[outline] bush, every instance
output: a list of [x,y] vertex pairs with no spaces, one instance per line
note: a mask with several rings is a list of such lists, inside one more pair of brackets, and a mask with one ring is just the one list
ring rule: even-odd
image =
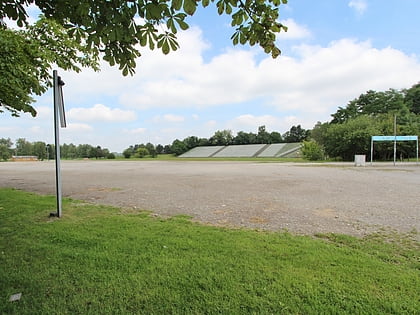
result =
[[127,149],[123,151],[123,154],[124,158],[128,158],[127,159],[131,157],[132,153],[132,150],[131,149]]
[[303,157],[309,160],[313,161],[320,160],[324,159],[324,155],[323,148],[316,142],[312,140],[313,141],[305,141],[303,142],[302,153]]
[[136,154],[135,156],[141,158],[143,158],[149,155],[150,154],[148,150],[145,148],[141,147],[137,149]]
[[107,155],[107,159],[115,159],[116,158],[114,153],[110,153]]

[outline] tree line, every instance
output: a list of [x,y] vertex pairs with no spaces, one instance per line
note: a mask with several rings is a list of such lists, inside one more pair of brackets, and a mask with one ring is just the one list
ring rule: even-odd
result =
[[309,138],[310,130],[306,130],[299,125],[290,127],[290,130],[283,134],[283,135],[276,131],[268,132],[265,126],[258,127],[258,132],[256,133],[240,131],[234,136],[231,130],[218,130],[209,138],[200,138],[196,136],[190,136],[182,140],[176,139],[169,145],[163,145],[159,144],[155,146],[152,143],[132,145],[123,151],[123,156],[126,158],[135,157],[140,158],[148,156],[155,157],[159,154],[173,154],[177,156],[182,154],[196,147],[203,146],[218,146],[235,145],[258,144],[286,143],[301,142]]
[[[127,158],[134,157],[155,157],[159,154],[169,154],[180,155],[197,146],[207,146],[257,144],[303,142],[302,152],[304,157],[310,160],[332,159],[343,160],[353,160],[355,154],[364,154],[370,160],[370,153],[371,137],[383,135],[388,136],[394,134],[394,121],[396,117],[397,126],[396,131],[398,135],[415,135],[420,136],[420,82],[407,89],[380,91],[370,90],[349,102],[345,107],[339,107],[337,111],[331,115],[332,119],[328,122],[319,122],[310,130],[306,130],[299,125],[293,126],[284,134],[275,131],[269,132],[264,125],[259,127],[257,133],[240,131],[235,135],[229,130],[218,130],[209,138],[201,138],[194,136],[190,136],[182,140],[176,139],[170,144],[165,145],[148,143],[131,145],[123,151],[123,156]],[[54,146],[40,141],[34,142],[27,141],[23,138],[17,139],[15,147],[10,139],[0,138],[0,159],[7,160],[13,155],[33,155],[41,159],[54,159]],[[60,148],[63,159],[86,158],[116,158],[108,149],[86,144],[77,145],[72,144],[63,144]],[[391,160],[393,153],[393,142],[380,142],[375,145],[374,160]],[[416,146],[415,141],[401,142],[397,144],[398,158],[415,158],[416,152]]]
[[[55,159],[55,144],[47,144],[41,141],[30,142],[23,138],[16,139],[15,147],[10,138],[0,138],[0,160],[7,160],[14,156],[35,156],[40,160],[51,159]],[[94,146],[87,144],[76,145],[72,144],[66,144],[60,145],[61,158],[66,159],[91,158],[97,158],[95,159],[103,158],[114,159],[115,155],[106,148],[102,148],[101,146]]]
[[[370,159],[371,136],[387,136],[394,135],[394,123],[396,119],[396,135],[415,135],[420,136],[420,82],[409,88],[400,90],[390,89],[386,91],[378,91],[370,90],[349,102],[345,107],[339,107],[337,111],[331,115],[331,121],[322,123],[318,122],[311,131],[310,141],[304,142],[303,153],[307,158],[314,159],[331,158],[345,160],[352,160],[356,154],[364,154]],[[390,160],[393,155],[393,142],[382,142],[375,145],[374,160]],[[397,148],[398,158],[416,158],[416,144],[413,140],[409,142],[398,142]]]

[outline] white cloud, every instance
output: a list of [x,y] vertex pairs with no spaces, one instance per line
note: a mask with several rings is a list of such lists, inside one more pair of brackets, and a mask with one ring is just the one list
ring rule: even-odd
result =
[[137,128],[129,130],[125,129],[127,130],[124,130],[125,133],[132,134],[142,134],[146,132],[146,128],[140,128],[142,127],[138,128]]
[[136,115],[134,111],[128,110],[123,110],[116,108],[112,109],[102,104],[97,104],[90,108],[74,108],[70,109],[67,113],[67,118],[79,121],[109,121],[120,122],[131,121],[136,119]]
[[40,133],[43,131],[41,127],[39,126],[34,126],[30,128],[31,133],[39,134]]
[[162,116],[158,116],[154,117],[153,121],[156,123],[165,122],[173,123],[184,122],[185,120],[184,116],[171,114],[166,114]]
[[258,73],[264,82],[259,87],[259,94],[269,96],[268,101],[280,111],[298,111],[303,115],[329,116],[337,106],[346,104],[347,102],[370,89],[377,90],[385,90],[391,87],[396,88],[403,88],[411,85],[417,81],[420,74],[420,64],[417,58],[413,56],[408,56],[397,50],[391,48],[379,49],[373,48],[369,42],[358,42],[354,40],[344,39],[332,43],[327,47],[323,47],[303,45],[296,47],[297,58],[284,57],[278,61],[267,59],[260,64]]
[[37,115],[36,118],[39,119],[43,120],[44,119],[49,119],[53,120],[53,108],[52,110],[53,105],[50,106],[52,107],[42,106],[36,106],[35,109],[37,111]]
[[284,25],[288,27],[288,28],[287,32],[281,32],[278,36],[279,39],[289,40],[293,40],[306,38],[311,36],[311,33],[307,27],[302,25],[297,24],[293,19],[289,18],[290,19],[283,20],[280,22]]
[[0,125],[0,132],[4,133],[8,132],[12,132],[16,130],[18,128],[10,127],[1,127]]
[[81,123],[68,123],[66,128],[65,129],[61,129],[63,130],[62,132],[67,134],[71,132],[81,132],[92,131],[93,129],[93,127],[87,124]]
[[367,9],[368,5],[366,0],[351,0],[350,2],[349,0],[348,6],[353,9],[360,15],[364,14]]
[[164,66],[168,69],[163,77],[154,79],[138,76],[137,87],[123,92],[120,101],[124,105],[141,109],[162,108],[201,108],[254,101],[262,98],[261,105],[268,104],[275,107],[280,111],[298,110],[308,115],[318,114],[319,119],[327,118],[335,109],[369,89],[383,90],[390,88],[404,88],[417,82],[420,75],[420,64],[416,56],[409,56],[392,48],[377,49],[372,47],[370,42],[361,42],[351,39],[343,39],[331,43],[325,47],[310,45],[301,45],[294,48],[297,57],[283,56],[273,60],[269,56],[257,64],[254,51],[228,50],[205,64],[197,55],[190,64],[182,63],[182,68],[178,68],[176,62],[171,64],[164,62],[156,65],[151,59],[151,64],[156,66],[157,70]]

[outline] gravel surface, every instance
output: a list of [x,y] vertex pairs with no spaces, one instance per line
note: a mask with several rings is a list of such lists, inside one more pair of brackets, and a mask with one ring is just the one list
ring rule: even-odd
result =
[[[113,205],[133,209],[144,209],[163,216],[186,214],[201,222],[230,227],[245,227],[272,230],[286,230],[299,234],[308,234],[332,232],[360,236],[385,228],[404,233],[415,230],[420,231],[420,166],[414,163],[394,166],[390,164],[374,164],[374,166],[358,167],[346,163],[317,165],[311,164],[233,162],[218,162],[128,161],[62,161],[63,195],[96,203]],[[45,194],[55,194],[55,165],[53,161],[38,162],[0,162],[0,186],[17,188]]]

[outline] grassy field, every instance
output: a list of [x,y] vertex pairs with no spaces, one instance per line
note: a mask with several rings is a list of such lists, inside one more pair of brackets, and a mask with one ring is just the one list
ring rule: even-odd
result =
[[[379,234],[360,239],[341,235],[295,236],[291,234],[211,227],[194,223],[186,217],[163,219],[144,212],[93,205],[65,198],[62,219],[48,218],[48,214],[55,209],[55,199],[51,196],[41,196],[9,189],[0,189],[0,314],[418,314],[420,307],[420,244],[407,235]],[[21,300],[10,302],[8,298],[14,293],[22,293]]]

